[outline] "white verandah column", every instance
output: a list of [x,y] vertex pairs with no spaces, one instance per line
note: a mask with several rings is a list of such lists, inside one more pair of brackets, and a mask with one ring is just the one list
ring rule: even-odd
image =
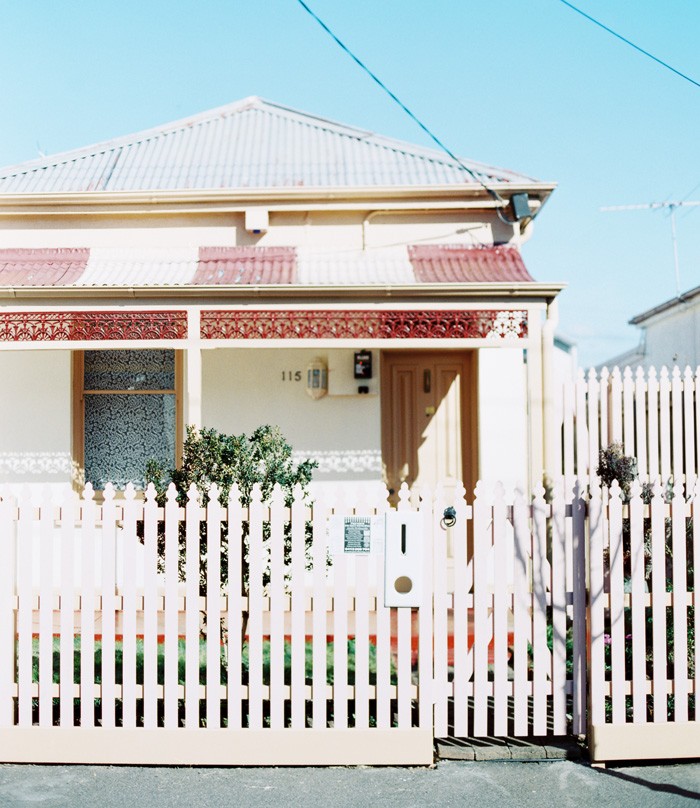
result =
[[185,426],[192,425],[199,429],[202,425],[202,353],[200,331],[200,308],[188,308],[188,336],[185,348],[185,400],[183,409]]

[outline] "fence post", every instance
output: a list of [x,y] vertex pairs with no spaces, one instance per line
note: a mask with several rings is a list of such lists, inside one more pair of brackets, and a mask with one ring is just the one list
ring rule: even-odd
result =
[[586,509],[581,482],[577,480],[573,489],[572,512],[572,534],[573,638],[573,719],[572,730],[574,734],[584,734],[586,727],[588,698],[586,630],[587,621],[586,558]]
[[590,489],[589,512],[589,570],[589,585],[590,589],[588,613],[589,673],[590,697],[589,721],[591,725],[605,724],[605,699],[604,644],[604,618],[605,602],[603,561],[604,529],[601,490],[594,477]]
[[633,722],[638,723],[646,721],[646,657],[645,578],[644,529],[643,513],[642,488],[637,479],[632,484],[629,508],[630,514],[631,593],[632,664],[632,692]]

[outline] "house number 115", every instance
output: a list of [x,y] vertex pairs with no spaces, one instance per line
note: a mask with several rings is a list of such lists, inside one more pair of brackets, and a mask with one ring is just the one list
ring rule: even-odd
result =
[[282,371],[282,381],[301,381],[302,376],[302,372],[299,370],[295,371]]

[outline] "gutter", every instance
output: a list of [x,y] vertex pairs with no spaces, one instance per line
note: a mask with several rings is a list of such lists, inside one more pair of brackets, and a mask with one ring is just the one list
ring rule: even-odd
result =
[[[456,209],[465,208],[485,209],[503,206],[486,194],[480,185],[395,186],[321,187],[304,187],[190,191],[91,192],[30,194],[0,194],[0,215],[19,215],[24,211],[51,213],[65,213],[54,209],[63,208],[72,212],[93,208],[91,212],[97,215],[105,211],[127,213],[130,205],[135,212],[147,209],[156,209],[160,212],[185,212],[207,206],[219,212],[241,212],[252,205],[261,205],[272,211],[295,210],[306,204],[309,209],[325,209],[350,210],[375,209],[387,205],[413,199],[418,209],[434,209],[425,200],[442,200],[445,205],[451,200]],[[497,183],[492,189],[504,197],[505,205],[511,194],[528,193],[533,209],[541,207],[556,187],[556,183]]]
[[208,299],[221,303],[245,302],[253,300],[336,300],[343,303],[350,299],[360,299],[380,302],[385,299],[408,300],[458,300],[465,302],[471,299],[493,298],[504,301],[551,303],[567,285],[533,282],[522,283],[422,284],[396,286],[386,285],[321,286],[275,285],[219,286],[213,285],[191,286],[152,286],[146,287],[124,286],[83,286],[34,286],[0,287],[0,300],[41,301],[55,302],[68,299],[91,300],[129,299],[138,300],[197,300]]

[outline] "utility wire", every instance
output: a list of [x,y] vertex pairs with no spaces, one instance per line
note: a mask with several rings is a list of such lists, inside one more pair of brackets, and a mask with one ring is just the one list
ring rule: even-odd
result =
[[561,3],[612,35],[623,42],[654,61],[687,81],[700,88],[700,83],[642,48],[596,19],[575,6],[567,0],[560,0]]
[[[302,7],[323,29],[352,60],[420,127],[438,146],[482,187],[486,190],[493,199],[504,204],[503,198],[493,189],[486,185],[479,175],[462,162],[380,79],[377,75],[368,68],[338,37],[320,17],[302,0],[296,0]],[[498,216],[509,224],[515,224],[503,218],[501,212],[497,209]]]

